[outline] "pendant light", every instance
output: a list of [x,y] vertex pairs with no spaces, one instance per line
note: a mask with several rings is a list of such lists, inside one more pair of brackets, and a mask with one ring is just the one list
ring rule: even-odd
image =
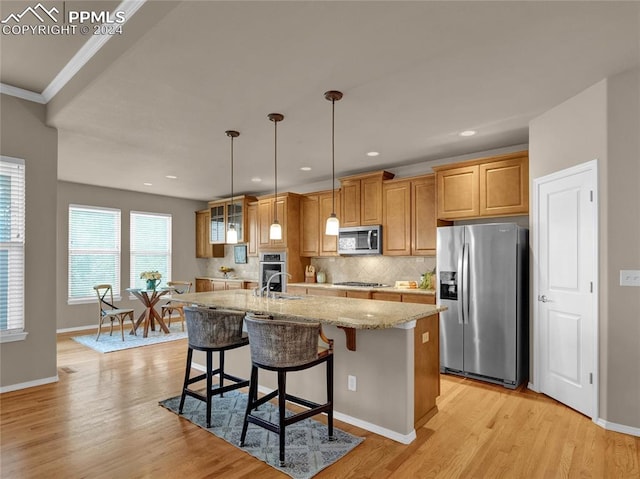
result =
[[268,115],[268,119],[274,123],[274,160],[275,196],[273,206],[274,204],[274,222],[270,225],[269,236],[270,240],[282,240],[282,228],[277,217],[277,124],[285,118],[281,113],[272,113]]
[[344,96],[340,91],[328,91],[324,93],[324,98],[332,102],[332,179],[332,212],[326,222],[325,233],[326,235],[337,236],[339,232],[339,220],[336,215],[335,208],[335,102],[339,100]]
[[[235,211],[234,196],[233,185],[234,187],[234,172],[233,149],[233,140],[241,134],[233,130],[229,130],[224,133],[231,139],[231,193],[230,210],[228,213],[228,218],[233,219]],[[238,234],[234,224],[230,220],[229,224],[228,229],[226,236],[226,243],[231,244],[238,244]]]

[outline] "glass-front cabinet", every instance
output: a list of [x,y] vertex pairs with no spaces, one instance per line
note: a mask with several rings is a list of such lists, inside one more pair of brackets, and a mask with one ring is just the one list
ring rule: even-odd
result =
[[248,203],[256,200],[256,198],[251,196],[239,196],[233,198],[233,203],[228,199],[223,199],[209,202],[210,214],[210,240],[212,244],[222,244],[226,243],[226,232],[230,225],[234,225],[238,235],[238,243],[243,243],[248,241],[248,236],[246,232],[248,231],[247,220],[247,211]]

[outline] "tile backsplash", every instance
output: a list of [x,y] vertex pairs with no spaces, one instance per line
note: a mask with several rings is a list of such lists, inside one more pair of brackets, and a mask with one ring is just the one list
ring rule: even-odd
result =
[[[377,255],[348,256],[317,258],[311,258],[311,264],[315,266],[316,270],[325,272],[328,283],[351,281],[377,282],[393,285],[396,280],[412,280],[419,281],[421,274],[435,269],[436,263],[436,257],[396,257]],[[198,261],[199,265],[198,276],[209,277],[222,277],[222,273],[217,270],[221,266],[228,266],[234,269],[230,276],[257,281],[259,269],[259,262],[257,257],[247,257],[247,264],[235,264],[232,245],[225,245],[225,258],[202,259]]]
[[435,269],[436,263],[436,257],[395,257],[378,255],[351,256],[324,258],[313,258],[310,263],[315,266],[317,271],[322,271],[326,273],[328,283],[348,281],[379,282],[393,285],[396,280],[412,280],[419,281],[421,274]]

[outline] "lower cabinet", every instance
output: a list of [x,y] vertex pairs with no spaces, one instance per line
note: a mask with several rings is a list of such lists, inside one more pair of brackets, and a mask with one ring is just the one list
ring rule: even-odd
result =
[[196,278],[195,285],[195,292],[205,292],[229,290],[240,289],[246,289],[249,285],[258,283],[243,281],[236,281],[220,279],[200,278]]
[[414,428],[419,428],[424,424],[437,412],[436,399],[440,394],[439,347],[439,315],[437,314],[417,320],[414,334]]
[[431,295],[422,293],[407,293],[380,291],[360,290],[345,290],[329,288],[307,287],[299,285],[289,285],[287,288],[287,293],[294,294],[307,294],[319,296],[324,296],[343,297],[359,299],[368,299],[389,301],[428,304],[436,305],[435,295]]

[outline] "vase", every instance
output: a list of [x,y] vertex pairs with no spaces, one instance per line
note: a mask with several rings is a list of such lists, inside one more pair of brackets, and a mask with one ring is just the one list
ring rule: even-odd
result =
[[151,279],[147,279],[146,282],[146,289],[149,290],[155,290],[160,280]]

